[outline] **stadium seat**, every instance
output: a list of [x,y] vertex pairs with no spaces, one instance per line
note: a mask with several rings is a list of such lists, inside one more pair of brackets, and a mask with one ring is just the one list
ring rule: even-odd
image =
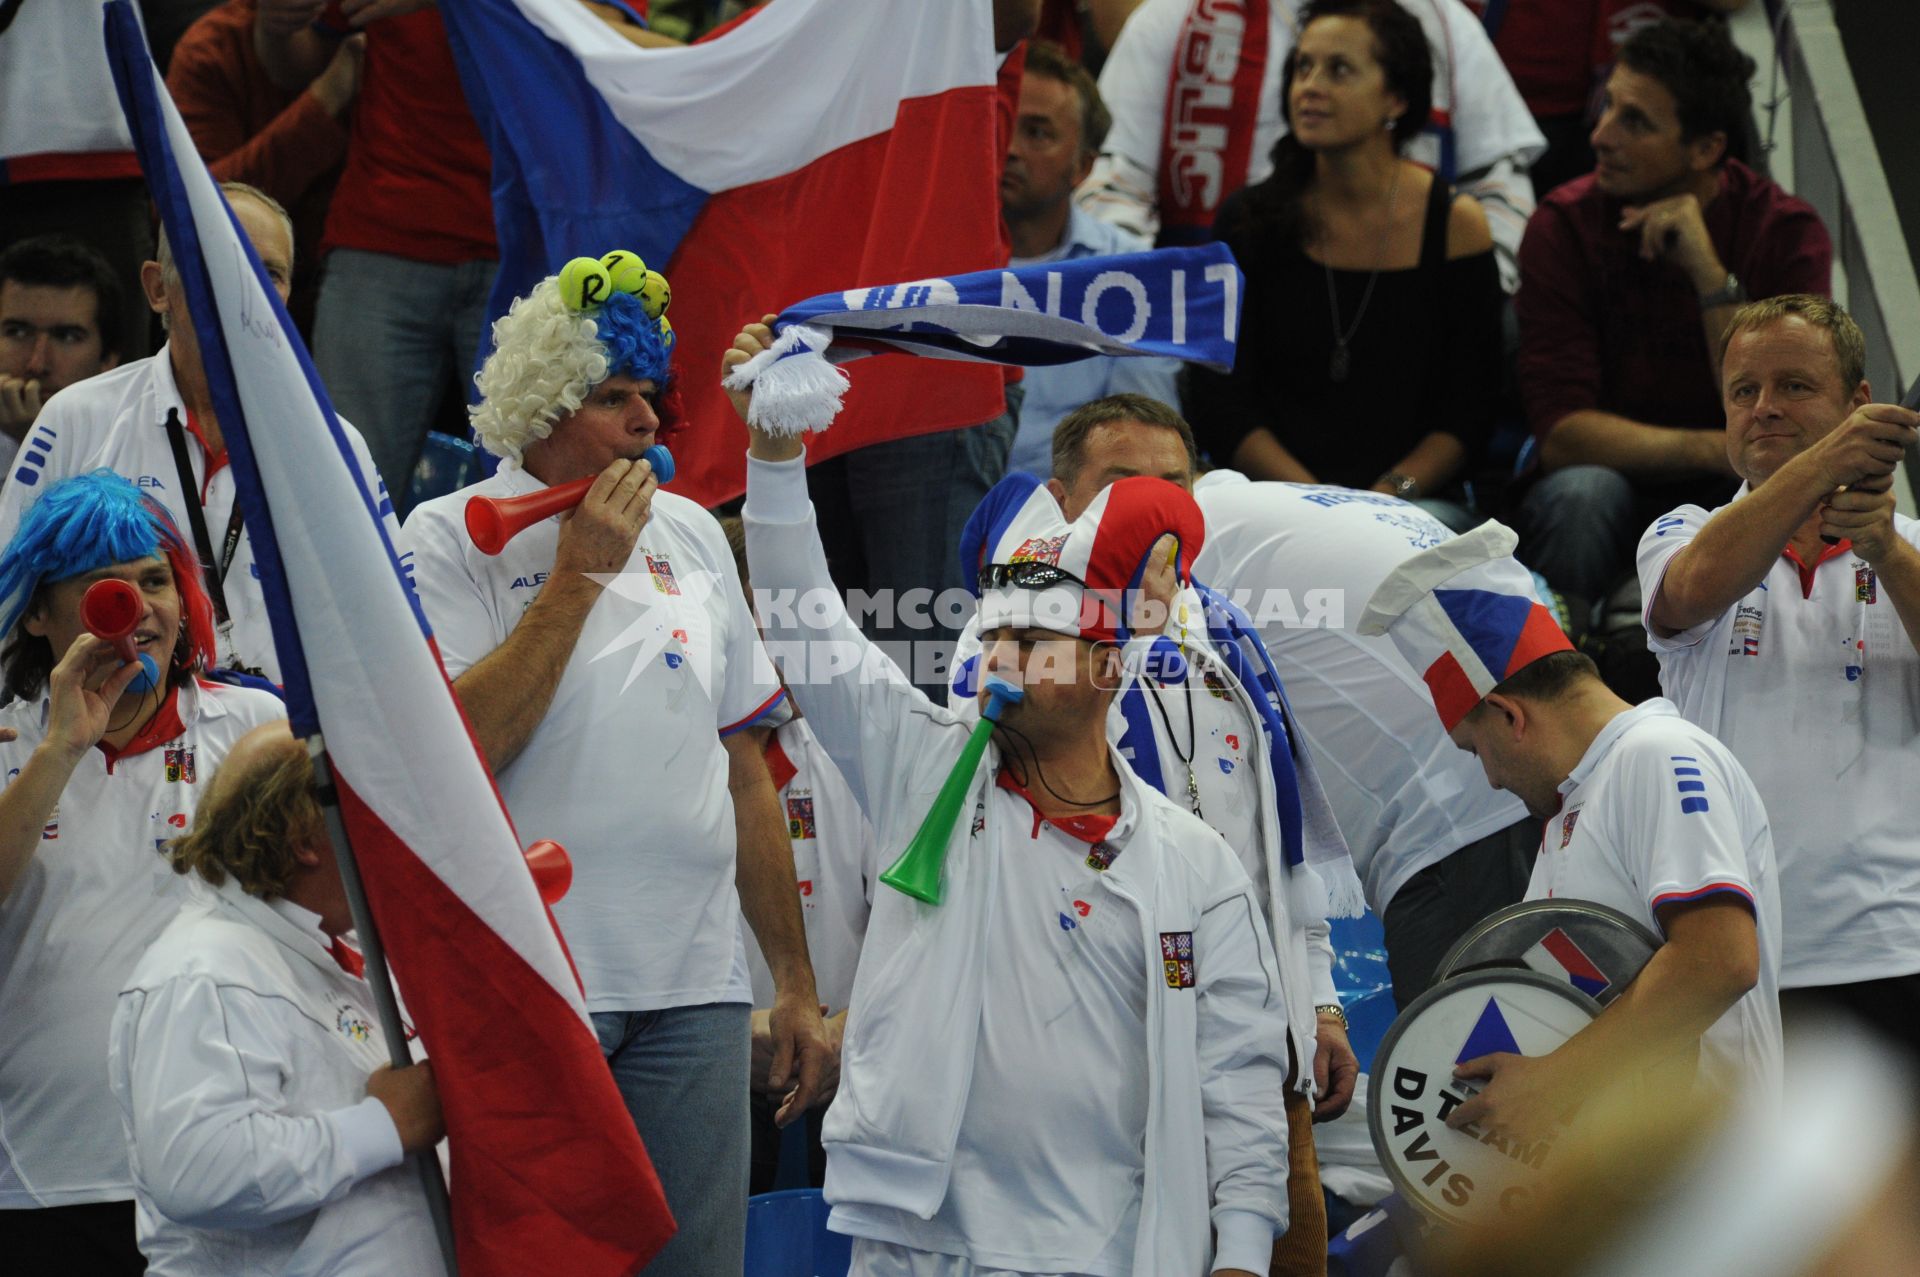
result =
[[749,1198],[747,1219],[745,1277],[845,1277],[851,1264],[851,1238],[827,1230],[828,1208],[819,1190],[809,1188],[768,1193]]

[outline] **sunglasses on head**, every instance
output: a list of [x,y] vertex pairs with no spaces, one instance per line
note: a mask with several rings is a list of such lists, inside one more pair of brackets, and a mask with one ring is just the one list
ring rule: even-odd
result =
[[981,591],[1009,587],[1040,589],[1064,583],[1082,585],[1079,579],[1055,565],[1038,561],[1023,561],[1006,564],[988,564],[980,570],[978,582]]

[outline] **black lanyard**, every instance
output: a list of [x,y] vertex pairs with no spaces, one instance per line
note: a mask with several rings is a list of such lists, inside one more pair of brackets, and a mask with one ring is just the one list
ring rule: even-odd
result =
[[226,531],[222,554],[216,568],[198,485],[194,478],[178,410],[170,407],[165,425],[169,438],[179,482],[185,494],[189,522],[217,621],[224,625],[230,620],[230,614],[224,593],[224,584],[235,557],[243,527],[242,514],[237,500],[231,512]]

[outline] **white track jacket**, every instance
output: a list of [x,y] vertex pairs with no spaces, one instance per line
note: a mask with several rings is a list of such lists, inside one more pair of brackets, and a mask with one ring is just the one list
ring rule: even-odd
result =
[[[1205,1273],[1216,1259],[1210,1229],[1219,1232],[1220,1262],[1263,1267],[1272,1234],[1286,1225],[1287,1154],[1283,1091],[1288,1061],[1286,1004],[1260,904],[1243,868],[1218,834],[1139,780],[1116,755],[1124,792],[1118,856],[1098,883],[1108,901],[1137,919],[1148,987],[1144,1050],[1148,1082],[1142,1192],[1132,1270],[1136,1277]],[[987,801],[999,758],[990,746],[947,847],[943,904],[929,907],[887,886],[878,887],[854,985],[838,1095],[826,1118],[824,1138],[830,1153],[826,1196],[837,1207],[906,1212],[924,1221],[970,1186],[952,1175],[952,1159],[969,1093],[989,954],[985,945],[1002,842],[1026,833],[999,827],[1008,806]],[[768,646],[809,722],[868,814],[886,862],[911,840],[969,736],[976,715],[933,705],[858,631],[832,584],[808,500],[803,460],[750,463],[745,517],[750,565]],[[1162,946],[1167,935],[1191,937],[1192,976],[1163,975]],[[1072,1138],[1033,1113],[1035,1138]],[[968,1243],[991,1251],[996,1239],[968,1237]]]

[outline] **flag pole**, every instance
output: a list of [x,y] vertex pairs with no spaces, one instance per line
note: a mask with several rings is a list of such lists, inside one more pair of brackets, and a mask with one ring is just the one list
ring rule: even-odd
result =
[[[388,1046],[392,1067],[399,1069],[413,1064],[379,935],[365,895],[364,886],[339,807],[339,798],[322,733],[316,732],[304,740],[315,770],[315,794],[323,815],[364,960],[364,972]],[[448,1277],[458,1277],[449,1195],[437,1151],[430,1149],[408,1155],[418,1171]]]

